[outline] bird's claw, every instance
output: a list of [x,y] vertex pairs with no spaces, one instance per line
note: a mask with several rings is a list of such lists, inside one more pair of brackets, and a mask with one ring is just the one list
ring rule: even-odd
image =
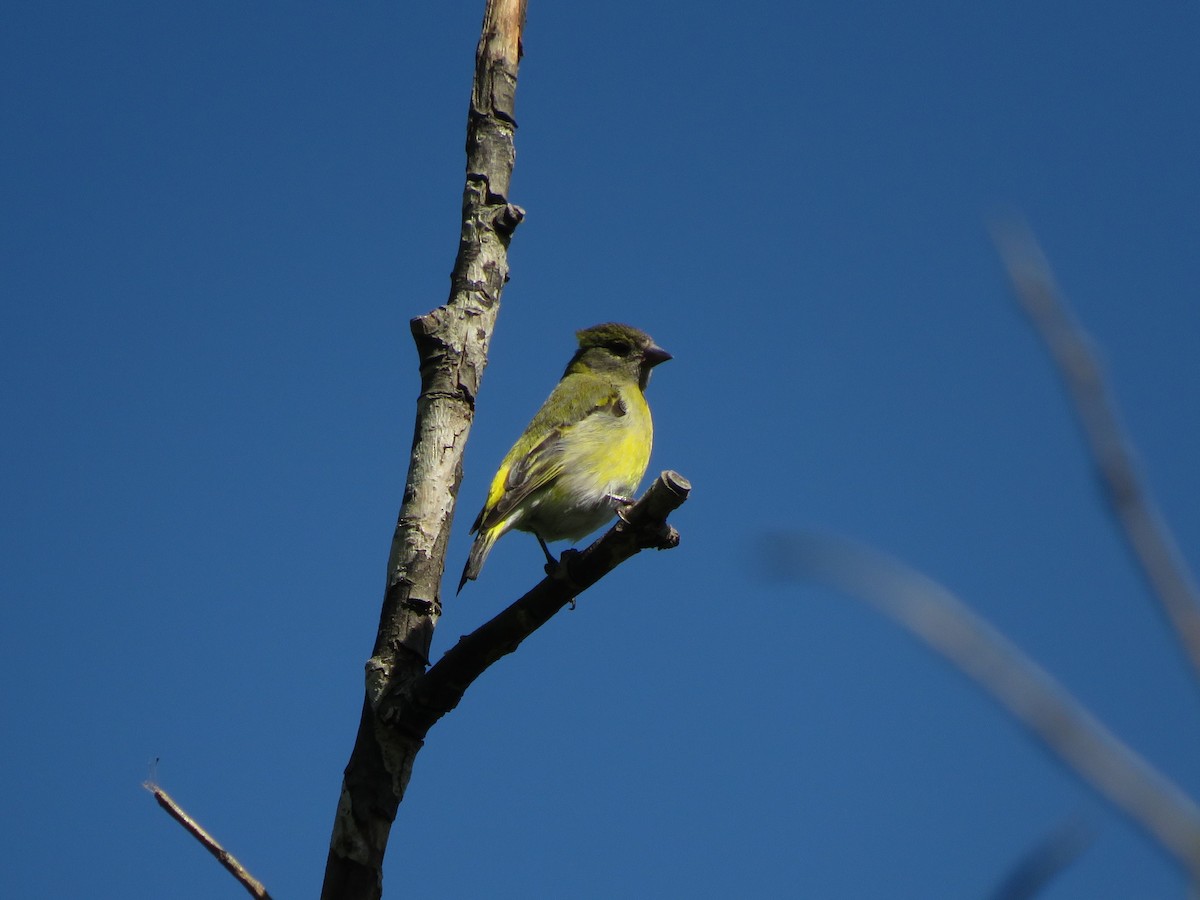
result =
[[636,499],[614,494],[609,494],[608,497],[613,503],[616,514],[625,524],[630,524],[627,514],[627,512],[635,503]]

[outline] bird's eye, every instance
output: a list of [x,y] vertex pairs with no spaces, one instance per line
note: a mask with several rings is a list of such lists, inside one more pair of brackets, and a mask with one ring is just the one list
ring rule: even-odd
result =
[[609,351],[620,357],[625,357],[629,355],[632,350],[631,346],[628,342],[622,341],[613,341],[608,344]]

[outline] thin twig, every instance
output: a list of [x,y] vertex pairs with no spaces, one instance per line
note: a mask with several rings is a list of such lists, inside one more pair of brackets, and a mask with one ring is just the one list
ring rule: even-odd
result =
[[1200,806],[1109,730],[1058,682],[946,589],[924,575],[879,552],[842,539],[821,535],[780,536],[772,545],[768,563],[775,573],[788,578],[812,577],[871,604],[952,663],[1054,753],[1076,774],[1181,863],[1192,881],[1200,884]]
[[160,806],[198,840],[251,895],[259,900],[270,900],[270,896],[263,884],[253,877],[235,857],[226,850],[204,829],[193,819],[162,789],[152,781],[146,781],[142,785],[152,793]]
[[1022,224],[995,225],[992,232],[1021,304],[1058,367],[1078,417],[1107,496],[1124,534],[1168,621],[1200,677],[1200,590],[1135,466],[1134,453],[1120,423],[1091,339],[1073,316],[1055,282],[1048,263],[1030,230]]

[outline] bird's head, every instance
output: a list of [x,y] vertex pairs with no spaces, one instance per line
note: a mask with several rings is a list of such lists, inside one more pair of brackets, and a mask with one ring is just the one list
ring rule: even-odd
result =
[[655,344],[649,335],[634,327],[618,323],[604,323],[577,332],[579,348],[567,368],[567,373],[578,371],[619,374],[636,381],[643,390],[647,386],[651,369],[655,366],[672,358],[671,354]]

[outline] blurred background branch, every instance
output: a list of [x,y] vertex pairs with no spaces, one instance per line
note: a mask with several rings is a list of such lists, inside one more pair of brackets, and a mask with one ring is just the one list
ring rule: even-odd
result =
[[1092,844],[1094,837],[1093,831],[1078,819],[1071,819],[1040,840],[1011,869],[990,896],[990,900],[1028,900],[1036,895],[1064,870],[1068,867]]
[[1200,592],[1135,465],[1132,447],[1122,428],[1092,340],[1073,315],[1056,284],[1048,262],[1030,229],[1018,219],[992,225],[993,235],[1015,289],[1018,300],[1059,369],[1081,425],[1108,500],[1147,581],[1198,675],[1200,671]]
[[[769,543],[768,564],[777,576],[817,580],[871,604],[969,677],[1073,772],[1169,853],[1187,873],[1194,893],[1200,886],[1200,808],[1192,798],[1113,733],[1054,678],[940,584],[894,558],[849,540],[818,534],[780,534]],[[1055,283],[1049,264],[1028,227],[1018,219],[992,225],[992,233],[1019,301],[1058,368],[1078,418],[1107,499],[1136,560],[1172,630],[1200,675],[1200,591],[1135,465],[1133,448],[1120,424],[1093,342],[1072,314]],[[1079,854],[1088,841],[1077,826],[1056,831],[1015,867],[993,895],[998,898],[1030,897]]]
[[1108,729],[1049,674],[940,584],[906,565],[875,550],[839,537],[810,533],[774,536],[768,544],[768,564],[773,573],[784,578],[816,580],[869,603],[963,672],[1057,756],[1077,775],[1173,856],[1194,883],[1200,883],[1200,810],[1193,800]]

